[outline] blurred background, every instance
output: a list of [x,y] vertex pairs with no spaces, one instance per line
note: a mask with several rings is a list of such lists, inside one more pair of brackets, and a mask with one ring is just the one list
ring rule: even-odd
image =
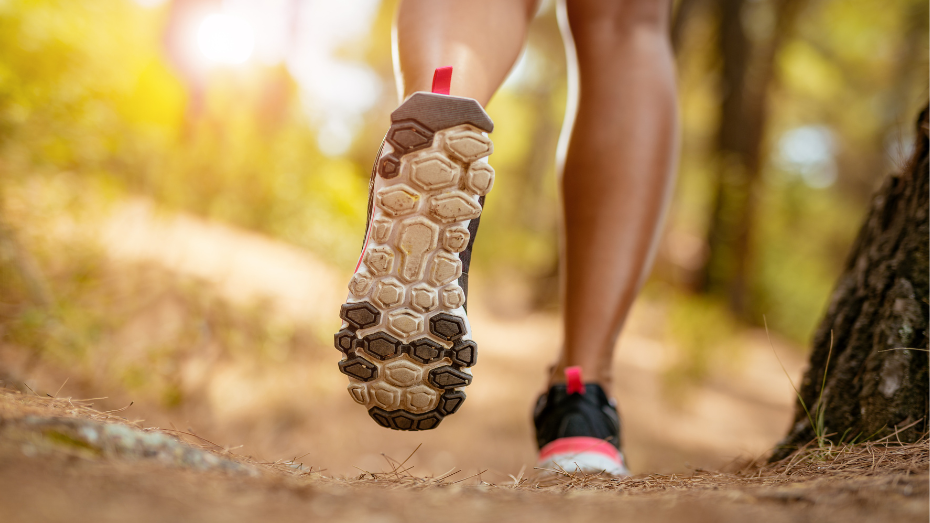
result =
[[[101,397],[96,407],[115,410],[144,424],[190,431],[264,460],[293,459],[339,475],[386,468],[381,452],[402,460],[421,442],[413,472],[440,474],[453,467],[488,470],[485,481],[499,481],[533,463],[530,407],[543,386],[546,362],[558,349],[556,144],[566,102],[565,60],[552,0],[542,1],[526,50],[488,109],[495,124],[496,189],[487,204],[472,269],[471,317],[483,353],[465,408],[431,433],[394,433],[377,427],[346,393],[331,340],[363,233],[369,169],[397,101],[391,61],[391,22],[398,2],[373,0],[2,0],[0,4],[0,378],[5,386],[62,396]],[[928,95],[928,6],[925,0],[681,0],[676,2],[671,37],[677,53],[684,147],[675,199],[655,268],[618,347],[616,392],[625,421],[626,447],[634,472],[679,472],[764,454],[788,429],[793,398],[811,337],[874,191],[883,177],[902,168],[911,150],[913,121]]]

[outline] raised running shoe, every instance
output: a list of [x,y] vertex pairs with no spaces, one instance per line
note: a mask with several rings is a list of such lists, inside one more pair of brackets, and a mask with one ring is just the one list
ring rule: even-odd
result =
[[344,356],[338,367],[349,379],[348,392],[380,426],[398,430],[423,430],[436,428],[444,417],[457,412],[466,398],[463,388],[473,381],[469,368],[477,362],[477,351],[466,314],[469,263],[484,200],[494,183],[494,171],[486,161],[494,146],[487,136],[493,129],[493,123],[477,100],[448,95],[452,68],[439,68],[433,79],[433,92],[416,92],[391,114],[391,124],[372,171],[366,235],[359,261],[349,284],[349,295],[340,312],[342,327],[335,335],[335,346]]
[[580,367],[570,367],[566,369],[566,383],[554,385],[538,399],[534,414],[534,421],[539,452],[537,468],[547,471],[581,472],[588,473],[605,473],[616,476],[628,476],[629,474],[621,449],[620,436],[620,421],[616,407],[599,385],[582,381]]

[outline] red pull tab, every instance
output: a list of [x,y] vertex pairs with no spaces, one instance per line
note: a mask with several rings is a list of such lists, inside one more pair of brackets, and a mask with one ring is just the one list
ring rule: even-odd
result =
[[435,69],[432,84],[432,93],[449,95],[450,93],[452,70],[453,70],[452,65]]
[[565,369],[567,388],[567,394],[585,394],[586,391],[584,385],[581,375],[581,368],[578,366],[572,366]]

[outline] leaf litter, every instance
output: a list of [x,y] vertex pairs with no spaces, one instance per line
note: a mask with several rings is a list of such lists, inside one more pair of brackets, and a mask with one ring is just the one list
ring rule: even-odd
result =
[[[234,453],[235,447],[224,446],[201,437],[190,430],[141,428],[142,420],[131,420],[119,415],[124,409],[102,412],[92,408],[96,398],[84,399],[64,398],[0,389],[0,463],[17,449],[33,461],[62,453],[106,467],[110,463],[136,463],[135,469],[150,471],[165,465],[191,473],[205,474],[219,485],[225,483],[222,477],[244,472],[249,481],[259,481],[258,493],[274,484],[286,491],[310,489],[340,499],[348,493],[363,491],[370,500],[393,495],[398,498],[441,499],[480,496],[480,505],[527,506],[526,514],[541,513],[535,519],[554,517],[559,511],[547,506],[557,500],[561,511],[569,500],[586,499],[585,511],[612,506],[627,507],[631,514],[659,514],[676,507],[713,506],[718,521],[736,521],[749,516],[749,507],[768,507],[761,520],[779,521],[798,510],[825,510],[825,520],[866,521],[877,514],[894,515],[902,520],[926,521],[930,459],[930,443],[926,437],[915,443],[902,443],[894,436],[907,426],[881,441],[824,446],[815,441],[779,462],[769,463],[762,457],[734,462],[720,471],[696,469],[687,474],[642,474],[624,479],[574,470],[521,470],[507,482],[490,483],[481,479],[486,470],[455,468],[436,476],[419,476],[411,462],[420,445],[401,460],[384,455],[386,468],[379,471],[360,470],[352,476],[330,476],[321,468],[300,462],[307,455],[269,462]],[[115,427],[124,447],[105,446],[82,436],[89,427]],[[327,513],[346,516],[364,506],[337,507]],[[878,512],[853,509],[867,506]],[[169,454],[171,459],[152,459]],[[157,449],[145,448],[154,441]],[[470,521],[463,512],[461,521]],[[117,466],[113,473],[126,470]]]

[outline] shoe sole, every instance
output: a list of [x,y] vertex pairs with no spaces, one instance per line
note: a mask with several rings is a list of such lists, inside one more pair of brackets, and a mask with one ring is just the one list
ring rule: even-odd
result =
[[577,436],[556,439],[542,448],[539,453],[537,468],[549,473],[556,473],[565,472],[571,474],[579,472],[587,474],[594,474],[603,473],[614,476],[627,477],[630,473],[625,464],[625,460],[622,453],[616,447],[604,440],[591,437]]
[[596,453],[581,453],[568,455],[557,456],[538,462],[536,469],[542,470],[542,475],[558,475],[562,473],[574,474],[578,473],[587,474],[604,474],[616,477],[630,477],[630,472],[626,467],[612,459]]
[[477,350],[466,314],[467,274],[463,276],[463,253],[468,257],[485,196],[493,186],[494,172],[485,159],[494,149],[486,135],[494,126],[475,100],[428,93],[416,93],[392,114],[392,124],[376,164],[377,176],[365,245],[349,287],[350,295],[341,309],[342,328],[335,336],[335,347],[345,355],[338,367],[349,379],[348,391],[353,399],[367,408],[370,416],[381,426],[397,430],[425,430],[437,427],[444,417],[455,413],[466,399],[463,389],[473,381],[469,369],[477,362]]

